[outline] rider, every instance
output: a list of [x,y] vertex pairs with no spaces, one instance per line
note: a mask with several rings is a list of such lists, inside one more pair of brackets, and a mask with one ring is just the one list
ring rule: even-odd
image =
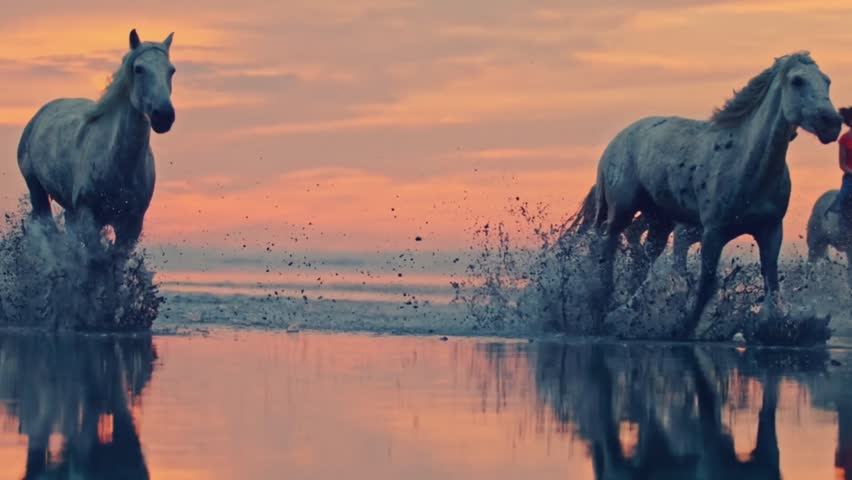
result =
[[839,148],[839,167],[844,173],[840,191],[828,211],[840,214],[847,220],[852,216],[851,208],[852,210],[852,107],[845,107],[838,110],[844,122],[850,129],[845,132],[838,140]]

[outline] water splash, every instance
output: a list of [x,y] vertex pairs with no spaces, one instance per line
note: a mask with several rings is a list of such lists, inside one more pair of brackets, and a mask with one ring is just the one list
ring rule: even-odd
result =
[[[685,318],[697,288],[698,255],[690,255],[688,272],[682,273],[675,266],[670,246],[650,267],[648,277],[639,278],[640,267],[646,260],[640,234],[626,232],[632,239],[623,238],[615,262],[615,286],[608,304],[602,305],[598,271],[597,240],[594,233],[582,234],[565,233],[567,222],[548,223],[545,206],[520,203],[510,208],[510,220],[493,225],[487,224],[474,233],[480,254],[468,268],[469,279],[457,285],[457,300],[467,306],[469,313],[480,325],[520,324],[533,330],[554,331],[572,335],[608,335],[633,339],[671,339]],[[811,267],[799,254],[788,255],[780,266],[783,295],[803,321],[776,326],[778,331],[760,332],[756,330],[764,298],[762,277],[754,246],[736,244],[728,247],[723,261],[719,266],[719,289],[705,310],[695,336],[705,340],[729,340],[737,333],[766,337],[772,344],[811,342],[807,335],[824,335],[827,322],[811,322],[821,316],[838,314],[821,307],[838,304],[837,299],[848,297],[848,289],[838,280],[837,265],[831,264],[828,269]],[[806,331],[812,324],[814,332]]]
[[164,300],[153,280],[153,272],[148,269],[144,251],[134,251],[128,258],[115,254],[105,237],[97,245],[86,245],[81,239],[96,228],[92,225],[81,225],[73,229],[65,229],[61,213],[56,219],[56,223],[28,218],[28,201],[21,199],[17,211],[5,214],[5,227],[0,234],[0,300],[2,304],[0,319],[4,325],[64,330],[142,330],[150,328]]

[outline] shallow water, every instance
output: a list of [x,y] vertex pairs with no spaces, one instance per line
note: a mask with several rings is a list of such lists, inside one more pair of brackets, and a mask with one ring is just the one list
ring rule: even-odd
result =
[[0,478],[86,478],[221,479],[252,478],[328,479],[349,478],[392,479],[647,478],[665,471],[678,478],[776,478],[794,479],[843,478],[843,466],[852,464],[852,351],[838,348],[827,351],[761,350],[705,345],[560,343],[423,337],[215,330],[210,335],[143,337],[50,336],[0,333]]

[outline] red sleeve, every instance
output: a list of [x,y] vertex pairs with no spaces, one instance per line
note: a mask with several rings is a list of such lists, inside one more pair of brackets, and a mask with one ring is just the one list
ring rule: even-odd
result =
[[852,133],[852,130],[845,132],[838,140],[838,143],[843,146],[848,150],[852,150],[852,135],[849,134]]

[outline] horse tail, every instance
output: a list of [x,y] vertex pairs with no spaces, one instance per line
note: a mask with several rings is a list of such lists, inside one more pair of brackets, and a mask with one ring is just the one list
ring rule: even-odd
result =
[[19,141],[17,152],[17,157],[19,164],[26,156],[29,150],[29,146],[30,138],[33,127],[35,117],[29,121],[24,128],[21,137]]
[[570,234],[582,234],[587,232],[591,227],[596,225],[602,209],[602,204],[605,200],[602,190],[595,184],[590,189],[577,211],[569,218],[566,232]]

